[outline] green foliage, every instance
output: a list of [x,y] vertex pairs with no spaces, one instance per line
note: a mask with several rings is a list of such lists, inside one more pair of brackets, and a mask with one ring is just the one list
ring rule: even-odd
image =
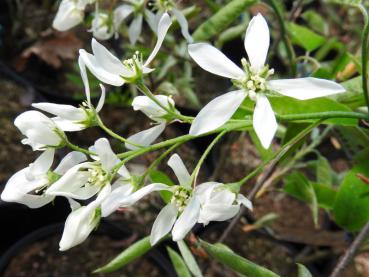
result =
[[330,166],[329,161],[324,157],[320,155],[319,155],[316,166],[316,179],[318,183],[321,183],[327,185],[332,185],[332,170]]
[[217,35],[224,30],[245,11],[245,9],[249,7],[257,2],[257,0],[234,0],[229,3],[223,7],[216,13],[198,27],[193,34],[193,39],[196,41],[202,41],[211,39],[213,36]]
[[220,262],[233,270],[238,273],[243,274],[247,276],[258,277],[275,277],[280,276],[273,272],[246,259],[234,253],[225,247],[217,245],[210,244],[206,242],[201,240],[200,243],[203,248],[216,260]]
[[180,252],[187,266],[191,272],[195,277],[201,277],[203,276],[199,267],[189,248],[187,247],[186,243],[182,240],[177,242]]
[[354,167],[346,174],[340,186],[334,205],[333,213],[337,224],[349,231],[359,231],[369,220],[369,185],[363,181],[358,177],[358,173],[368,178],[369,174],[369,164],[367,158],[369,153],[369,149],[366,149],[356,158]]
[[167,250],[172,263],[175,269],[175,270],[179,277],[191,277],[191,274],[184,261],[180,255],[175,251],[169,247],[167,247]]
[[291,22],[287,24],[287,28],[290,34],[293,43],[302,47],[307,51],[311,51],[315,50],[325,43],[326,39],[322,36],[314,32],[303,26],[298,25],[294,23]]
[[107,272],[112,272],[117,270],[141,256],[148,252],[152,247],[150,243],[150,239],[149,236],[148,236],[136,242],[131,245],[120,254],[107,264],[106,265],[95,270],[94,273]]
[[326,21],[321,15],[316,12],[312,10],[307,10],[309,11],[305,11],[301,16],[313,30],[321,34],[327,35],[328,33],[328,25]]
[[[149,174],[151,182],[154,183],[160,183],[172,186],[176,184],[171,180],[169,176],[164,173],[164,172],[156,170],[151,170]],[[172,196],[172,193],[169,191],[164,190],[160,191],[160,194],[163,199],[165,203],[169,203],[170,200]]]
[[313,277],[311,273],[309,271],[305,266],[301,264],[297,264],[298,268],[298,277]]

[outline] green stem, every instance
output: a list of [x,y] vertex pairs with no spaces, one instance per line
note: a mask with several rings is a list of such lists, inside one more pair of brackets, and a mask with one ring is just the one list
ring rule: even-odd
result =
[[281,10],[278,6],[279,4],[274,0],[269,0],[271,6],[275,12],[278,22],[280,26],[282,40],[285,46],[290,63],[290,68],[292,76],[296,76],[296,56],[292,45],[289,39],[287,34],[287,30],[284,18]]
[[144,146],[137,144],[128,140],[114,132],[106,126],[98,115],[96,114],[97,123],[99,127],[112,137],[124,143],[126,143],[139,148],[145,147]]
[[191,185],[192,183],[195,188],[196,180],[197,176],[204,161],[214,146],[220,139],[220,138],[229,130],[225,129],[216,136],[215,139],[211,142],[202,155],[195,168],[191,176]]
[[369,115],[367,114],[357,112],[335,111],[331,111],[329,112],[305,113],[299,114],[280,115],[276,115],[276,119],[283,121],[307,120],[312,119],[322,119],[322,120],[334,118],[343,118],[364,119],[369,119]]
[[361,4],[358,7],[362,13],[362,14],[364,18],[364,30],[362,34],[362,42],[361,40],[362,48],[361,60],[362,66],[362,84],[365,101],[368,108],[368,113],[369,111],[369,95],[367,78],[368,72],[367,73],[368,53],[368,47],[369,25],[369,17],[367,9]]
[[97,154],[86,149],[80,147],[70,142],[69,140],[65,139],[65,146],[70,148],[75,151],[77,151],[83,153],[87,155],[94,156]]
[[289,142],[285,145],[277,152],[273,154],[270,158],[265,161],[259,166],[250,173],[236,183],[240,186],[241,186],[254,177],[260,173],[264,168],[264,167],[272,161],[275,163],[279,162],[291,148],[302,140],[306,135],[310,133],[310,131],[321,123],[321,119],[320,121],[315,122],[310,125],[296,136]]

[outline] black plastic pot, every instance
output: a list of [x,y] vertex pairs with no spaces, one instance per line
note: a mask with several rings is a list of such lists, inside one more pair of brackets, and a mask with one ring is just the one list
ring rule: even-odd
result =
[[[48,238],[56,234],[61,235],[65,223],[57,223],[51,225],[45,226],[30,233],[15,243],[6,251],[1,255],[0,260],[0,275],[4,274],[8,266],[12,260],[16,255],[20,253],[28,246]],[[166,276],[173,277],[177,276],[170,262],[166,256],[162,254],[163,249],[161,252],[160,248],[154,248],[146,254],[149,259],[158,267],[165,277]],[[123,229],[112,224],[106,221],[102,221],[97,231],[91,234],[96,236],[103,235],[110,237],[113,240],[120,240],[125,239],[131,235],[131,232],[127,229]]]

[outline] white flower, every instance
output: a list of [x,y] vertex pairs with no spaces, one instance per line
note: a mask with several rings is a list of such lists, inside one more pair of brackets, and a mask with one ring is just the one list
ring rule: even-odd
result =
[[212,182],[207,182],[209,183],[204,183],[196,187],[196,193],[198,196],[201,206],[198,222],[207,225],[211,221],[224,221],[229,219],[235,216],[238,212],[241,204],[248,208],[252,211],[252,203],[246,197],[239,193],[235,193],[229,190],[224,184],[220,183]]
[[50,171],[53,162],[54,154],[54,149],[47,149],[31,164],[28,167],[21,170],[14,174],[8,181],[1,195],[3,201],[20,203],[26,205],[31,208],[38,208],[47,204],[53,200],[54,196],[44,194],[44,190],[48,187],[55,181],[54,179],[64,174],[69,169],[75,165],[82,162],[86,159],[85,155],[79,152],[72,152],[65,156],[55,170]]
[[[108,140],[104,138],[101,138],[96,141],[94,145],[90,150],[98,155],[93,157],[96,161],[90,162],[85,162],[77,165],[71,168],[59,179],[47,189],[45,193],[49,195],[69,197],[70,198],[83,200],[91,198],[106,186],[110,186],[111,172],[114,166],[120,162],[119,158],[113,153]],[[123,165],[118,172],[121,176],[126,176],[128,171]]]
[[118,7],[114,11],[114,16],[113,23],[115,31],[117,32],[122,22],[132,14],[134,14],[134,17],[129,26],[128,32],[128,36],[131,44],[135,45],[141,33],[143,20],[144,1],[140,0],[129,1],[129,4],[124,4]]
[[26,111],[21,114],[15,119],[14,124],[21,132],[21,133],[27,137],[21,141],[23,142],[21,143],[30,145],[34,151],[37,150],[43,150],[48,147],[60,147],[63,143],[62,132],[54,122],[49,118],[40,112],[36,111]]
[[[132,103],[133,109],[136,111],[140,110],[147,116],[158,124],[148,129],[135,134],[129,137],[127,141],[135,143],[136,145],[147,146],[156,140],[165,129],[167,120],[165,118],[167,111],[166,111],[147,96],[138,96],[134,98]],[[173,111],[177,111],[174,109],[175,104],[172,98],[164,95],[156,95],[155,97],[161,105]],[[125,144],[126,148],[132,150],[137,149],[137,147],[127,142]]]
[[91,31],[93,32],[93,36],[98,39],[101,40],[105,40],[109,39],[113,36],[114,32],[114,30],[112,24],[110,23],[110,19],[108,14],[101,12],[97,11],[94,15],[94,17],[92,21]]
[[[83,80],[85,84],[85,88],[87,101],[83,103],[81,107],[78,108],[71,105],[60,104],[50,103],[42,102],[44,103],[33,103],[32,105],[33,107],[51,114],[57,116],[52,119],[58,127],[60,129],[64,131],[79,131],[94,125],[95,123],[95,113],[98,113],[102,108],[104,104],[105,98],[105,87],[100,84],[101,91],[101,95],[98,103],[95,109],[92,105],[90,98],[90,94],[88,82],[87,75]],[[81,72],[83,76],[83,71],[81,71]]]
[[143,62],[140,54],[136,53],[132,58],[122,62],[112,54],[103,46],[94,39],[92,39],[92,47],[93,55],[87,52],[83,49],[80,50],[80,66],[84,68],[87,67],[101,82],[116,86],[120,86],[127,82],[133,82],[143,74],[146,74],[152,71],[148,66],[157,54],[160,48],[166,34],[171,24],[171,20],[168,14],[164,14],[159,22],[157,42],[152,52],[146,61],[147,62]]
[[170,0],[158,0],[154,2],[154,7],[158,10],[156,14],[155,14],[148,10],[145,11],[145,16],[146,14],[147,21],[151,29],[156,33],[158,30],[158,24],[159,20],[163,13],[163,12],[167,12],[177,19],[178,23],[179,24],[181,28],[181,32],[183,36],[187,41],[188,43],[192,43],[193,39],[189,33],[187,20],[181,11],[176,8],[174,2]]
[[53,28],[54,28],[59,31],[65,31],[71,28],[72,28],[82,22],[84,17],[84,6],[79,3],[75,0],[62,0],[57,13],[54,19],[53,24]]
[[60,251],[64,251],[69,249],[83,242],[89,235],[97,225],[99,223],[101,216],[100,206],[103,201],[109,194],[111,190],[110,184],[103,187],[95,200],[91,202],[86,206],[78,207],[80,205],[77,203],[72,203],[76,206],[72,212],[71,212],[66,220],[61,240],[59,243]]
[[269,147],[277,129],[277,124],[273,110],[266,96],[267,90],[272,90],[286,96],[302,100],[331,95],[334,94],[344,92],[344,88],[335,82],[311,77],[296,79],[286,79],[267,81],[268,77],[273,74],[273,70],[269,70],[268,66],[264,66],[267,55],[270,39],[268,26],[262,15],[259,14],[250,21],[246,34],[244,44],[250,63],[242,59],[243,70],[231,61],[222,53],[211,45],[204,43],[198,43],[189,45],[188,49],[190,55],[200,67],[214,74],[231,79],[235,85],[239,90],[229,92],[214,99],[210,102],[202,109],[193,122],[190,131],[190,135],[198,135],[206,133],[215,129],[221,126],[229,120],[247,96],[256,102],[253,118],[253,123],[254,129],[265,149]]

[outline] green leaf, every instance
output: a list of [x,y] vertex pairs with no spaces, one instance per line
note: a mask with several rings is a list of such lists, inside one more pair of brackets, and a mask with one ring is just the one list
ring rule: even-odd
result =
[[337,193],[337,191],[330,186],[323,184],[316,183],[312,183],[316,196],[319,208],[320,207],[329,210],[333,209],[334,204]]
[[359,231],[369,220],[369,185],[367,184],[357,177],[357,174],[362,174],[365,176],[369,177],[369,165],[367,161],[367,157],[368,151],[365,151],[365,160],[359,160],[359,163],[354,166],[345,176],[341,184],[334,203],[333,213],[337,224],[349,231]]
[[328,33],[328,25],[324,18],[319,14],[316,12],[312,10],[307,10],[309,11],[304,12],[301,16],[308,24],[312,29],[322,34],[327,35]]
[[360,127],[348,126],[336,126],[334,130],[337,135],[339,139],[340,144],[343,146],[343,150],[350,156],[354,156],[360,152],[364,149],[368,147],[369,143],[369,130]]
[[[169,176],[164,173],[165,172],[155,170],[151,170],[149,174],[151,182],[156,183],[160,183],[172,186],[176,184],[171,180]],[[161,192],[160,190],[160,194],[163,199],[165,203],[169,203],[170,199],[171,201],[172,193],[169,191],[162,190]]]
[[287,193],[307,203],[311,210],[313,218],[314,223],[317,227],[318,223],[318,203],[314,188],[307,178],[300,172],[294,172],[286,177],[285,185],[283,189]]
[[352,109],[354,109],[365,105],[365,101],[363,93],[362,82],[362,76],[358,76],[351,79],[341,83],[341,85],[346,89],[346,93],[338,94],[332,97],[335,99],[339,102],[348,106]]
[[188,269],[184,261],[180,255],[172,249],[169,247],[167,247],[167,250],[172,263],[175,269],[175,270],[179,277],[191,277],[191,274]]
[[216,260],[227,266],[236,272],[247,276],[258,277],[275,277],[280,276],[273,272],[246,259],[228,250],[223,247],[217,245],[213,245],[201,240],[200,239],[200,243],[203,248]]
[[186,243],[182,240],[177,242],[180,252],[187,266],[191,272],[195,277],[201,277],[203,276],[199,267],[189,248],[187,247]]
[[95,270],[94,273],[105,272],[112,272],[117,270],[141,256],[148,252],[152,247],[150,243],[150,237],[148,236],[131,245],[115,258],[107,264],[106,265]]
[[292,42],[302,47],[306,50],[308,51],[312,51],[323,45],[326,41],[326,39],[322,36],[312,31],[305,27],[298,25],[294,23],[291,22],[287,24],[287,28],[290,34]]
[[254,130],[255,129],[253,129],[249,131],[250,137],[259,154],[263,161],[265,161],[269,159],[273,154],[273,152],[272,147],[270,147],[267,149],[266,149],[262,146],[260,141]]
[[298,277],[313,277],[312,275],[307,268],[303,265],[298,263],[297,266],[298,264]]
[[332,185],[332,170],[328,161],[326,158],[320,155],[319,155],[316,166],[316,178],[318,183],[320,183],[328,185]]
[[220,34],[224,30],[245,11],[245,9],[259,1],[255,0],[234,0],[224,6],[216,13],[198,27],[193,34],[193,39],[196,41],[201,41],[208,40],[214,36]]
[[360,0],[326,0],[327,3],[331,3],[336,4],[352,6],[357,6],[361,4],[363,2]]

